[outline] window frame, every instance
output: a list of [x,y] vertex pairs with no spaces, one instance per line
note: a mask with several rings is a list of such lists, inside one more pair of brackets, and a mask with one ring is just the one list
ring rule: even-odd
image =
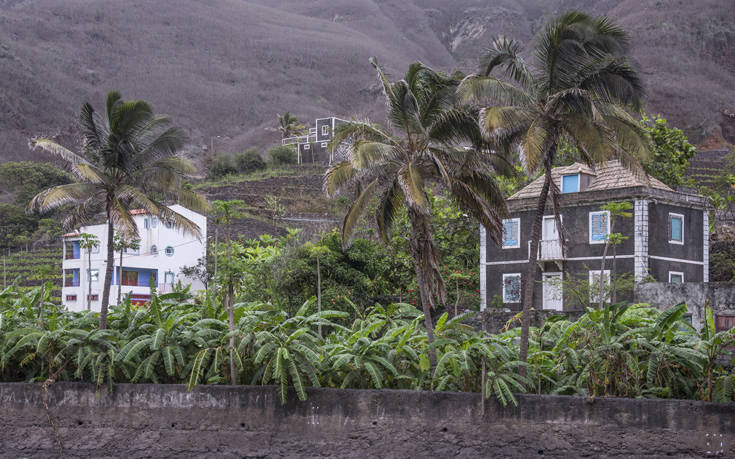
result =
[[676,276],[677,275],[681,277],[681,282],[679,283],[684,283],[685,281],[685,277],[683,272],[671,271],[669,271],[668,274],[668,282],[671,283],[675,283],[673,282],[672,281],[672,275]]
[[[560,194],[562,194],[575,193],[580,192],[581,186],[581,174],[579,173],[575,173],[573,174],[563,174],[561,177],[561,185]],[[564,179],[567,177],[576,177],[577,179],[577,183],[576,190],[572,191],[564,191]]]
[[610,293],[609,289],[611,282],[610,269],[599,271],[601,270],[589,270],[588,273],[589,297],[589,303],[599,303],[600,299],[596,296],[600,294],[597,288],[593,290],[593,277],[595,274],[605,276],[606,281],[608,289],[605,298],[602,302],[610,302]]
[[156,244],[152,244],[150,248],[150,254],[153,256],[158,256],[159,252]]
[[[522,294],[522,273],[506,273],[502,275],[502,296],[503,304],[511,304],[520,303]],[[517,302],[511,299],[506,299],[506,278],[510,277],[518,277],[519,283],[519,287],[518,298]]]
[[[669,212],[667,221],[668,225],[668,242],[671,244],[684,245],[685,237],[685,216],[682,214],[671,212]],[[674,218],[679,218],[681,221],[681,240],[676,240],[672,239],[673,235],[673,226],[672,222]]]
[[77,295],[75,294],[67,294],[65,298],[65,301],[77,301]]
[[[94,268],[92,269],[87,269],[88,278],[87,283],[92,283],[99,282],[99,269]],[[96,279],[93,278],[92,273],[96,273]]]
[[[174,255],[175,251],[173,246],[166,246],[164,250],[165,255],[169,257],[171,257]],[[169,250],[170,248],[170,252],[169,254]]]
[[[520,248],[521,244],[520,231],[520,218],[510,218],[508,219],[503,219],[502,224],[503,222],[503,234],[502,249],[509,249]],[[510,222],[512,224],[517,224],[517,241],[515,245],[505,245],[505,226],[506,222]]]
[[[593,211],[589,212],[588,217],[588,234],[589,244],[605,244],[607,238],[610,234],[610,212],[606,210],[601,210],[599,211]],[[599,240],[593,240],[593,215],[603,215],[603,214],[607,216],[606,221],[606,233],[603,239]]]
[[132,256],[136,256],[140,255],[140,248],[135,249],[133,248],[125,247],[123,250],[123,254]]
[[310,150],[310,144],[306,143],[307,144],[303,144],[303,150]]
[[321,135],[329,135],[329,130],[330,126],[326,124],[325,124],[321,126]]

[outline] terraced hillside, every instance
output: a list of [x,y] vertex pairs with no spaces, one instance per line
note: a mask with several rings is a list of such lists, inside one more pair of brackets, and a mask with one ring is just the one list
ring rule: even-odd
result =
[[60,244],[26,251],[22,251],[3,256],[4,266],[2,274],[3,288],[17,280],[17,284],[23,292],[40,286],[44,281],[52,280],[54,287],[51,293],[51,302],[60,303],[62,280],[62,249]]
[[[251,238],[264,234],[283,235],[286,227],[303,229],[304,236],[308,237],[336,226],[346,205],[344,201],[329,200],[324,194],[321,187],[325,165],[293,165],[251,174],[231,177],[215,182],[202,182],[195,187],[211,201],[239,199],[246,203],[244,211],[247,217],[233,222],[233,232],[239,237]],[[210,220],[208,233],[211,240],[213,235],[214,222]]]
[[711,187],[714,185],[715,177],[723,173],[728,164],[727,157],[732,152],[729,150],[715,150],[711,151],[699,151],[695,157],[691,160],[686,172],[687,177],[691,178],[699,185]]

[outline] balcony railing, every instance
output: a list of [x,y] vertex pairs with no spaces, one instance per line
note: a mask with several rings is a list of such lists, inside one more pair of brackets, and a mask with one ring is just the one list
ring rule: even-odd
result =
[[[563,252],[561,242],[559,239],[552,239],[550,240],[540,240],[539,242],[537,258],[538,261],[551,261],[562,260],[565,258]],[[529,241],[529,256],[530,254],[530,247],[531,241]]]

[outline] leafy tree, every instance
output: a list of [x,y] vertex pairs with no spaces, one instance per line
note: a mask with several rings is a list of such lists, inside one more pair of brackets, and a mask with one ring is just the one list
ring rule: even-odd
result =
[[232,156],[228,155],[214,155],[211,159],[210,163],[207,169],[207,176],[211,179],[218,179],[231,174],[235,174],[238,172],[238,168]]
[[[458,79],[443,75],[419,63],[412,64],[404,78],[396,82],[389,82],[375,59],[370,59],[381,81],[388,108],[387,115],[393,130],[385,130],[369,122],[352,121],[342,124],[337,128],[330,145],[333,150],[345,143],[350,151],[350,159],[334,164],[325,172],[324,189],[330,197],[340,190],[350,189],[356,192],[354,202],[345,215],[342,227],[343,245],[347,245],[350,237],[371,199],[378,197],[376,216],[379,235],[386,242],[396,214],[401,207],[406,206],[411,229],[409,248],[413,258],[429,342],[433,342],[432,308],[446,302],[445,286],[440,271],[439,255],[432,239],[430,206],[426,192],[427,182],[433,180],[447,188],[461,207],[480,221],[487,229],[492,238],[499,240],[501,236],[502,218],[507,212],[502,195],[491,174],[490,164],[496,162],[493,154],[481,139],[475,118],[468,111],[452,106]],[[472,148],[452,147],[460,139],[471,141]],[[435,353],[431,349],[430,358],[435,364]]]
[[[480,126],[485,136],[501,148],[518,147],[520,159],[528,175],[543,171],[544,179],[530,236],[530,254],[527,273],[524,279],[522,327],[520,359],[527,359],[530,316],[537,273],[536,263],[542,222],[547,200],[550,195],[562,244],[564,240],[564,231],[559,217],[558,188],[551,178],[551,171],[560,145],[563,140],[576,149],[582,161],[590,166],[612,158],[619,158],[626,166],[637,167],[638,158],[646,159],[649,153],[645,131],[626,109],[640,107],[643,88],[636,72],[626,55],[628,44],[628,35],[605,17],[594,17],[574,11],[560,16],[549,23],[539,35],[535,51],[535,69],[531,69],[518,54],[519,44],[503,37],[495,40],[490,49],[482,58],[480,72],[465,79],[459,91],[466,100],[472,100],[485,106],[480,113]],[[491,75],[500,70],[512,84]]]
[[45,189],[55,186],[69,183],[73,180],[69,174],[61,170],[52,164],[23,161],[21,162],[7,162],[0,164],[0,185],[2,185],[4,191],[13,193],[14,197],[13,202],[18,205],[25,206],[36,194]]
[[295,149],[294,145],[277,145],[268,149],[267,154],[270,158],[272,163],[275,165],[280,165],[297,164],[297,153]]
[[659,115],[651,117],[642,112],[642,123],[651,140],[653,154],[649,161],[644,162],[643,166],[648,174],[660,180],[671,187],[682,186],[685,182],[684,175],[689,162],[696,154],[696,148],[688,142],[687,137],[681,129],[668,127],[667,120]]
[[250,172],[265,169],[267,165],[259,153],[253,148],[251,148],[243,152],[236,154],[233,158],[235,166],[239,172]]
[[75,206],[64,221],[67,227],[77,228],[88,222],[95,207],[103,208],[107,226],[107,247],[106,266],[99,323],[101,329],[106,328],[109,293],[114,265],[114,247],[112,243],[115,230],[134,236],[139,234],[130,211],[135,207],[140,207],[163,221],[169,221],[176,227],[196,235],[200,235],[200,229],[195,223],[166,206],[163,201],[168,197],[177,199],[179,203],[193,210],[205,210],[208,206],[203,197],[185,187],[183,178],[197,171],[190,162],[176,155],[185,142],[184,134],[178,128],[166,128],[168,117],[154,114],[149,104],[144,101],[123,101],[119,93],[112,91],[107,94],[104,118],[98,115],[89,103],[83,104],[80,116],[80,126],[84,141],[82,153],[75,153],[49,139],[38,138],[33,140],[33,145],[59,157],[68,163],[77,182],[52,187],[36,195],[28,205],[29,209],[45,211],[69,204]]

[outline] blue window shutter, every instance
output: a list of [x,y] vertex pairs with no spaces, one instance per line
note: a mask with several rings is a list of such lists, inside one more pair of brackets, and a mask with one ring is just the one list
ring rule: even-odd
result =
[[607,235],[607,214],[603,213],[596,213],[591,215],[591,240],[598,241],[603,241]]
[[670,226],[671,230],[670,239],[676,241],[682,241],[682,219],[679,217],[672,217]]
[[518,245],[518,226],[515,221],[510,220],[504,222],[504,229],[503,242],[504,246],[513,246]]
[[562,193],[570,193],[579,191],[579,174],[574,175],[570,175],[562,176]]

